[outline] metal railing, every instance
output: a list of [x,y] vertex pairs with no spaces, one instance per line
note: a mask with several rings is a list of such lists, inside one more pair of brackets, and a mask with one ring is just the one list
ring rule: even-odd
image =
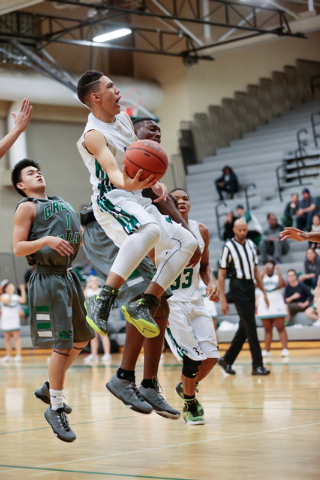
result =
[[[301,157],[296,157],[291,159],[283,160],[283,163],[277,167],[275,171],[276,173],[278,194],[281,203],[283,200],[282,192],[287,189],[295,187],[311,185],[313,183],[304,183],[304,179],[319,175],[319,173],[309,174],[305,171],[310,168],[315,168],[320,166],[320,154],[315,154],[313,155],[308,155]],[[298,183],[294,184],[290,182],[284,183],[281,182],[281,177],[280,172],[281,168],[285,174],[286,167],[295,161],[296,165],[292,170],[297,173],[297,178],[293,180],[298,180]],[[319,164],[306,165],[305,160],[317,159],[315,158],[319,158]]]

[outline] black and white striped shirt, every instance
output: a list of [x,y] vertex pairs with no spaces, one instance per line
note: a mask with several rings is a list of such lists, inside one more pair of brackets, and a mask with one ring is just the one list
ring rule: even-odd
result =
[[230,276],[235,276],[240,279],[254,280],[254,267],[258,264],[258,260],[255,245],[251,240],[246,239],[244,245],[238,242],[234,238],[228,241],[227,241],[223,248],[220,263],[220,268],[227,269]]

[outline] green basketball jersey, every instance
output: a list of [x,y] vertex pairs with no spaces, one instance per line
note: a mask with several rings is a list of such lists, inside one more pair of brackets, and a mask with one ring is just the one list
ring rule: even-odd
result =
[[47,245],[35,253],[27,257],[29,265],[55,266],[68,266],[72,263],[76,256],[80,247],[81,233],[80,223],[76,213],[72,206],[61,198],[55,196],[44,199],[32,198],[25,198],[20,201],[17,207],[23,202],[30,201],[36,203],[36,215],[30,230],[28,240],[33,241],[48,236],[59,237],[70,242],[74,251],[72,255],[68,256],[61,256],[58,252]]

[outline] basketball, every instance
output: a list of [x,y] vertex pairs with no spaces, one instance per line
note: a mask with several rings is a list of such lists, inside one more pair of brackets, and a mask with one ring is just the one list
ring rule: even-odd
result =
[[142,168],[143,172],[141,176],[141,181],[152,175],[158,180],[162,178],[166,171],[168,166],[168,160],[167,155],[162,146],[156,142],[151,140],[139,140],[130,145],[126,151],[124,156],[123,163],[126,167],[128,175],[132,178],[134,178],[138,171]]

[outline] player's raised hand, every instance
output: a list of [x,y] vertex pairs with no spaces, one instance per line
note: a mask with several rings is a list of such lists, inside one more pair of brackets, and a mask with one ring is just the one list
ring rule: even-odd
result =
[[14,119],[15,125],[16,128],[21,132],[25,131],[29,123],[31,116],[33,107],[32,106],[29,98],[25,98],[22,103],[22,105],[20,111],[17,116],[16,112],[11,112],[12,115]]
[[191,267],[194,268],[200,260],[202,256],[202,254],[199,245],[198,245],[192,257],[187,265],[187,267]]
[[285,231],[280,232],[280,237],[282,241],[288,239],[292,239],[296,241],[303,241],[307,240],[308,237],[306,233],[298,229],[291,227],[287,227],[283,230]]
[[46,237],[46,245],[47,245],[58,252],[61,256],[68,256],[72,254],[73,252],[73,248],[69,242],[58,237],[57,237],[50,236]]
[[159,182],[157,182],[152,188],[153,191],[157,196],[158,194],[158,198],[154,200],[154,203],[157,203],[163,200],[164,201],[166,201],[167,191],[167,187],[163,184]]
[[141,180],[141,175],[142,177],[143,170],[139,170],[135,176],[136,177],[132,178],[128,175],[125,165],[123,167],[123,172],[122,170],[124,182],[123,189],[127,191],[143,190],[146,189],[153,187],[157,182],[157,181],[153,175],[150,175],[147,179],[143,180]]
[[220,291],[217,285],[213,284],[214,285],[208,285],[206,288],[206,294],[209,300],[214,302],[216,303],[220,301]]

